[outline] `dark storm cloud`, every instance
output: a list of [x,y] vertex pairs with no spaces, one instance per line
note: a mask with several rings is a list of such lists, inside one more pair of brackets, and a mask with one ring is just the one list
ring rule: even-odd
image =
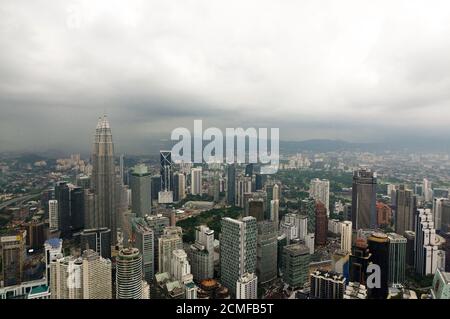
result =
[[33,1],[8,0],[0,2],[0,150],[60,148],[75,150],[89,149],[98,116],[108,113],[117,147],[121,151],[140,151],[145,140],[169,138],[172,129],[181,126],[191,128],[194,119],[203,119],[204,126],[229,127],[279,127],[282,139],[336,138],[354,141],[378,141],[401,135],[413,140],[415,136],[448,134],[450,109],[450,7],[447,1],[434,1],[431,7],[427,1],[268,1],[165,1],[115,0]]

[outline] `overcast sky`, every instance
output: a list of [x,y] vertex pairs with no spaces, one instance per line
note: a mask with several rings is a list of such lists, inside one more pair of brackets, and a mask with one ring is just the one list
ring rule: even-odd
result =
[[233,127],[279,127],[282,140],[325,138],[353,141],[383,141],[395,136],[411,139],[422,136],[450,136],[450,1],[313,0],[309,1],[227,0],[161,0],[157,1],[123,0],[84,1],[0,0],[0,150],[63,148],[89,150],[98,116],[105,112],[109,115],[117,150],[141,153],[147,139],[169,138],[172,129],[179,126],[191,127],[194,119],[203,119],[204,126]]

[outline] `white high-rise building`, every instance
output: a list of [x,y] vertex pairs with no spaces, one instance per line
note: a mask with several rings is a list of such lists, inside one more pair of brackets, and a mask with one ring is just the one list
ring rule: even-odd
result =
[[58,205],[58,201],[56,200],[49,200],[48,204],[49,206],[49,227],[51,230],[55,230],[59,228],[59,224]]
[[300,215],[297,220],[298,220],[298,226],[297,224],[298,232],[298,238],[301,240],[305,240],[306,237],[308,232],[308,221],[307,216]]
[[345,251],[345,252],[349,253],[351,252],[352,244],[352,222],[350,221],[345,221],[341,223],[341,250]]
[[200,168],[192,168],[191,173],[191,194],[194,195],[201,195],[202,191],[202,169]]
[[273,196],[272,194],[273,200],[280,200],[280,186],[278,184],[274,184],[273,189]]
[[330,205],[329,198],[329,194],[330,182],[327,180],[321,180],[316,178],[316,179],[311,180],[309,194],[310,192],[310,197],[314,198],[317,201],[319,201],[324,204],[327,210],[327,215],[329,218]]
[[50,267],[51,278],[50,285],[52,299],[82,299],[83,297],[82,263],[82,259],[71,256],[63,257],[59,255],[51,262]]
[[314,254],[315,250],[315,235],[314,233],[310,233],[306,235],[305,240],[305,246],[309,249],[310,253],[310,254]]
[[447,208],[450,204],[450,200],[447,198],[434,198],[433,201],[433,219],[434,225],[436,230],[441,230],[442,222],[442,214],[444,206],[444,204]]
[[278,228],[279,220],[279,200],[271,200],[270,205],[270,219],[275,223],[277,228]]
[[46,272],[46,278],[47,286],[49,286],[50,288],[51,274],[50,270],[51,268],[51,263],[57,259],[58,259],[58,256],[62,256],[62,244],[63,240],[58,238],[51,238],[44,243],[45,254]]
[[158,239],[159,265],[159,273],[167,272],[171,272],[172,252],[177,249],[182,249],[182,229],[179,227],[174,227],[165,227],[163,231],[163,235]]
[[432,190],[431,182],[424,178],[423,181],[423,194],[424,200],[428,202],[432,200],[433,193]]
[[103,258],[96,252],[92,250],[87,250],[83,252],[82,259],[83,265],[82,263],[83,291],[83,299],[112,299],[112,271],[111,260]]
[[191,267],[187,258],[186,252],[182,249],[177,249],[172,252],[171,270],[171,274],[174,279],[179,281],[182,283],[187,283],[192,281],[193,277],[191,273]]
[[178,200],[181,200],[185,198],[186,196],[186,177],[184,174],[180,173],[178,175],[178,196],[179,196]]
[[435,273],[440,262],[440,256],[443,253],[439,253],[436,236],[436,232],[433,221],[432,213],[430,209],[419,209],[416,214],[415,249],[415,268],[417,273],[424,276],[433,274]]
[[257,277],[255,274],[251,273],[245,273],[245,274],[241,276],[238,280],[236,284],[236,298],[239,299],[257,299]]

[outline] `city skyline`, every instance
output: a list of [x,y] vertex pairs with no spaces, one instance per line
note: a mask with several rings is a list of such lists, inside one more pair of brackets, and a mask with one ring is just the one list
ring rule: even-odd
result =
[[146,2],[135,0],[126,5],[118,1],[63,1],[56,3],[42,0],[26,6],[16,2],[2,3],[0,44],[4,49],[0,55],[1,82],[0,91],[0,151],[67,148],[83,150],[91,134],[91,119],[105,112],[110,116],[121,152],[141,153],[153,141],[168,139],[171,129],[192,125],[193,119],[201,119],[210,127],[281,127],[280,140],[337,139],[353,142],[424,141],[448,142],[449,129],[447,123],[450,80],[446,75],[450,68],[447,57],[450,49],[450,28],[448,24],[448,3],[439,0],[429,7],[425,1],[407,2],[392,2],[345,1],[338,4],[332,1],[279,4],[275,1],[204,3],[193,6],[181,2],[171,5],[154,1]]

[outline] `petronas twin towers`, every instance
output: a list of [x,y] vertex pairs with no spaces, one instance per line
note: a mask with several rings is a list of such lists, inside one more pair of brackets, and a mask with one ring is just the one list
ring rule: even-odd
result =
[[110,124],[105,114],[104,116],[99,118],[94,139],[92,155],[92,163],[93,167],[91,185],[94,196],[95,207],[93,211],[94,215],[93,222],[95,228],[107,227],[111,230],[114,244],[115,243],[117,230],[117,214],[116,207],[117,203],[116,198],[116,177],[114,157],[114,146],[112,138],[112,134]]

